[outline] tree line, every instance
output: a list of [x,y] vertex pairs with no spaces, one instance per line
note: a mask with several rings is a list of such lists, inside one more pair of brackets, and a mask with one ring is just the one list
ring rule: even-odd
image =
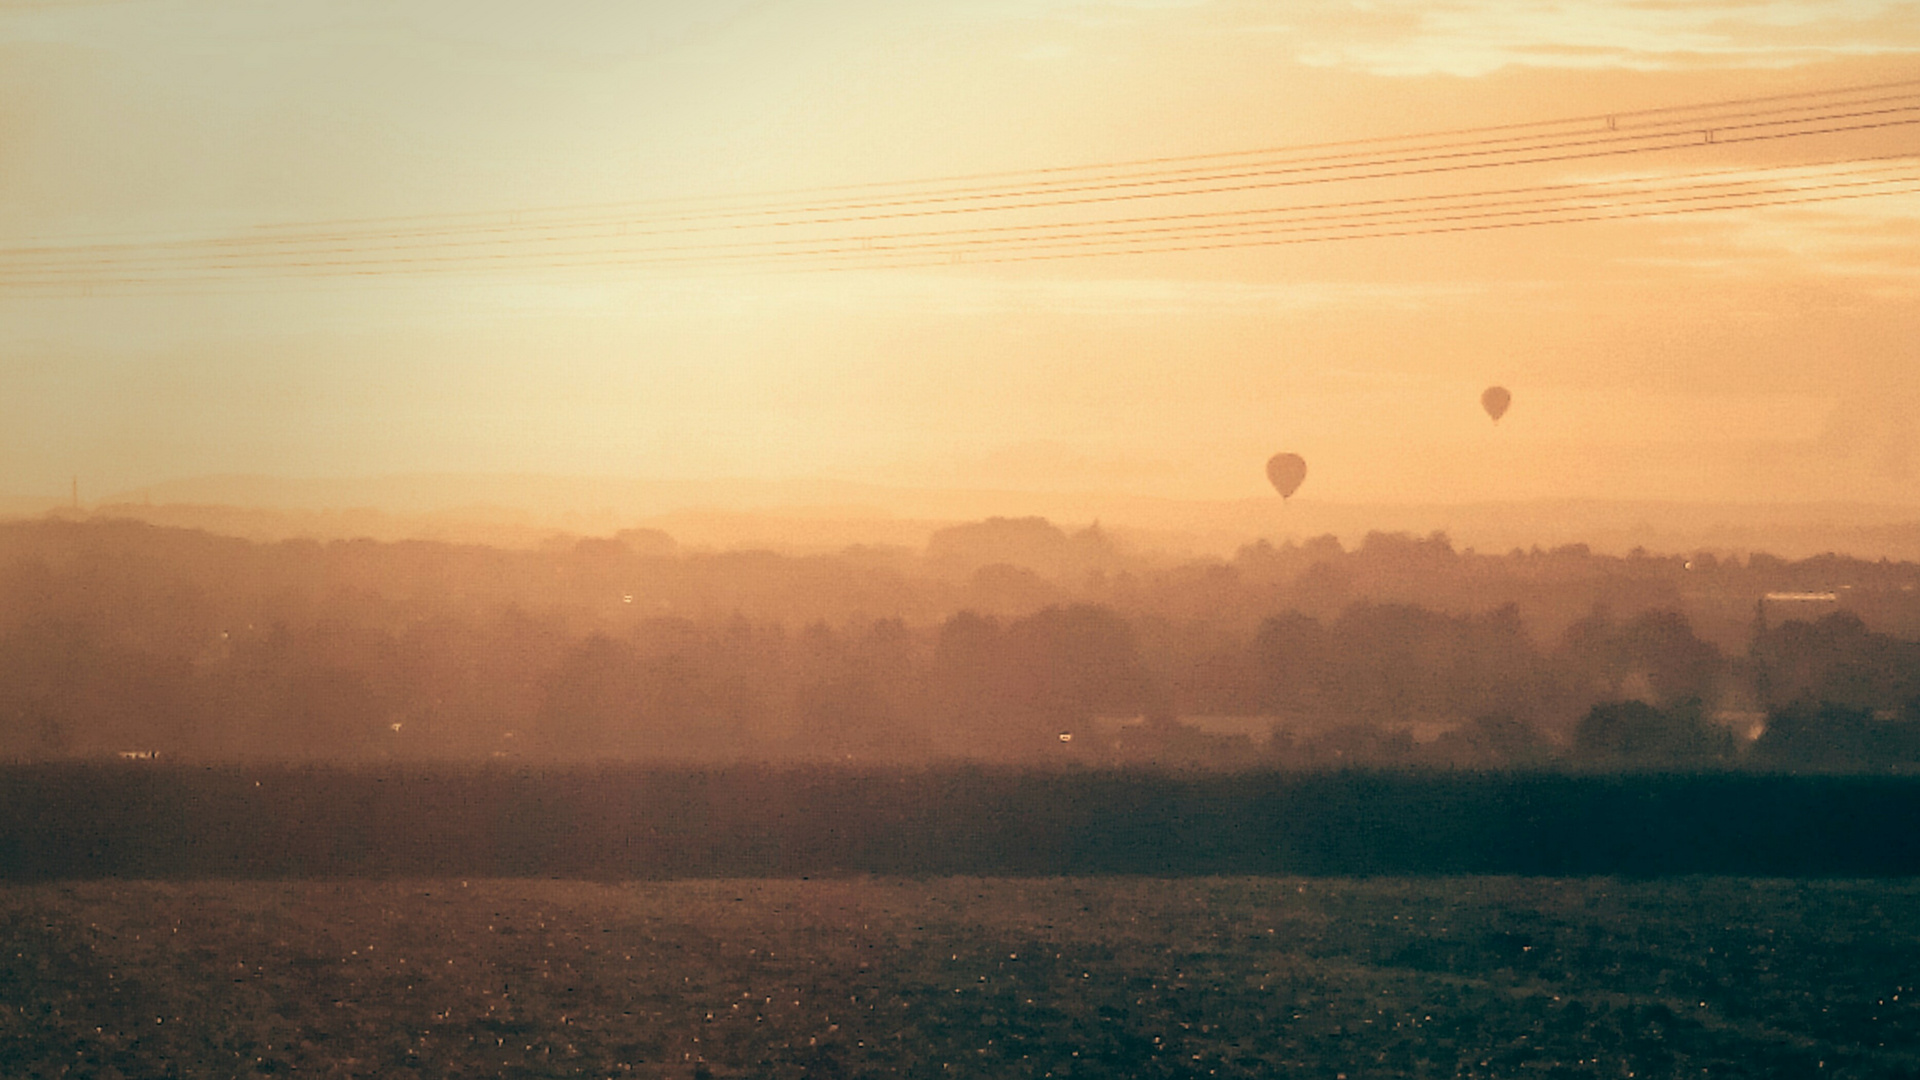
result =
[[[1604,555],[1573,549],[1488,556],[1456,551],[1444,537],[1372,536],[1351,552],[1332,539],[1244,548],[1234,560],[1156,561],[1131,555],[1096,529],[1071,534],[1038,520],[981,523],[942,533],[924,552],[854,549],[832,556],[683,552],[655,533],[559,542],[537,552],[426,543],[256,543],[128,522],[0,524],[0,757],[17,761],[152,753],[168,759],[318,761],[449,760],[906,763],[966,759],[1014,763],[1191,765],[1228,768],[1414,765],[1461,768],[1757,766],[1870,770],[1920,765],[1920,661],[1911,564]],[[1786,619],[1759,600],[1768,590],[1853,585],[1852,606]]]

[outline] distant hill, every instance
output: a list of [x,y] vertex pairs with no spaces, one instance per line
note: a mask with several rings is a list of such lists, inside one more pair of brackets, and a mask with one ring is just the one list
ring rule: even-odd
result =
[[[1352,545],[1370,531],[1446,532],[1458,547],[1492,552],[1583,543],[1600,553],[1764,550],[1790,559],[1831,552],[1863,558],[1920,559],[1920,506],[1849,503],[1695,503],[1567,499],[1449,504],[1334,503],[1312,499],[1181,500],[1111,492],[899,487],[826,479],[656,480],[614,477],[466,474],[416,474],[349,478],[202,477],[162,483],[85,503],[86,512],[199,528],[259,540],[290,538],[428,538],[533,548],[557,534],[605,535],[636,526],[660,528],[684,543],[710,547],[758,547],[789,551],[834,550],[856,544],[922,547],[940,529],[991,518],[1043,517],[1072,532],[1096,523],[1135,552],[1225,556],[1254,539],[1286,540],[1333,534]],[[60,499],[0,499],[0,516],[35,516],[65,506]]]

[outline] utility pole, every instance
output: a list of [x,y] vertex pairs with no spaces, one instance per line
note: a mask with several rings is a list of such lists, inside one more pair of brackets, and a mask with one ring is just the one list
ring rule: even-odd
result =
[[78,490],[77,475],[75,475],[72,480],[71,496],[73,509],[78,510],[79,508]]

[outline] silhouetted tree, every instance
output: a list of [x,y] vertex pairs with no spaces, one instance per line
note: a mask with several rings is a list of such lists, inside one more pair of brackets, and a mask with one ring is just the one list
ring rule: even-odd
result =
[[1714,646],[1697,638],[1685,616],[1671,611],[1646,611],[1623,623],[1614,621],[1605,608],[1597,608],[1568,628],[1562,639],[1562,655],[1574,680],[1589,691],[1604,697],[1645,696],[1656,706],[1669,706],[1692,698],[1708,699],[1713,696],[1716,682],[1725,668],[1725,660]]
[[596,633],[573,647],[546,680],[546,692],[533,741],[541,753],[564,759],[583,759],[616,753],[637,725],[641,683],[640,665],[633,645]]
[[1521,767],[1537,767],[1551,760],[1552,748],[1532,725],[1508,715],[1488,715],[1475,718],[1455,729],[1442,733],[1428,750],[1426,756],[1435,763],[1457,768],[1498,769]]
[[826,662],[810,672],[798,690],[796,704],[801,753],[838,761],[898,761],[925,755],[929,744],[924,720],[909,715],[916,678],[913,636],[899,619],[886,619],[874,622],[863,635],[852,642],[837,662]]
[[1731,731],[1706,721],[1700,701],[1691,699],[1664,710],[1635,700],[1595,704],[1574,730],[1574,749],[1577,757],[1592,763],[1644,766],[1693,765],[1729,760],[1735,748]]
[[1790,620],[1758,632],[1751,648],[1752,660],[1764,673],[1769,702],[1822,702],[1868,712],[1897,710],[1920,695],[1920,644],[1869,631],[1859,616],[1849,611],[1835,611],[1815,621]]
[[1262,621],[1251,646],[1253,676],[1256,680],[1256,700],[1263,711],[1272,714],[1298,714],[1324,707],[1334,673],[1327,632],[1318,619],[1293,610]]
[[1896,766],[1920,764],[1920,720],[1902,718],[1879,720],[1869,710],[1836,703],[1803,700],[1770,712],[1765,730],[1750,750],[1754,763],[1773,768],[1829,770],[1881,769]]
[[1136,653],[1133,633],[1125,620],[1109,609],[1091,604],[1047,609],[1009,624],[1004,637],[1004,667],[998,675],[1005,683],[1015,729],[1006,734],[1036,754],[1053,746],[1060,732],[1087,731],[1095,714],[1134,714],[1145,704],[1147,684]]

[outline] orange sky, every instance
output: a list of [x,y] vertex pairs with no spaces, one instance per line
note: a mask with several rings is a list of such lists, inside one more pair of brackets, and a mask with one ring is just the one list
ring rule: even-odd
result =
[[[1300,499],[1438,502],[1548,496],[1920,504],[1920,183],[1870,198],[1632,220],[1237,249],[886,268],[701,261],[732,234],[696,234],[689,262],[417,260],[410,229],[481,238],[571,218],[643,223],[674,198],[746,192],[752,206],[801,189],[1216,153],[1534,121],[1920,79],[1920,5],[1909,3],[1619,3],[873,2],[491,3],[0,0],[0,495],[63,495],[72,475],[99,496],[200,474],[355,476],[418,472],[556,473],[663,478],[828,478],[904,486],[1098,491],[1218,499],[1261,496],[1267,455],[1293,449],[1311,463]],[[1777,178],[1785,164],[1920,154],[1920,123],[1861,131],[1430,176],[1259,191],[1203,208],[1253,210],[1742,169]],[[166,252],[219,253],[265,226],[317,229],[370,276],[275,264],[196,275]],[[1481,388],[1508,385],[1515,405],[1496,429],[1477,408]],[[78,268],[42,248],[107,243]]]

